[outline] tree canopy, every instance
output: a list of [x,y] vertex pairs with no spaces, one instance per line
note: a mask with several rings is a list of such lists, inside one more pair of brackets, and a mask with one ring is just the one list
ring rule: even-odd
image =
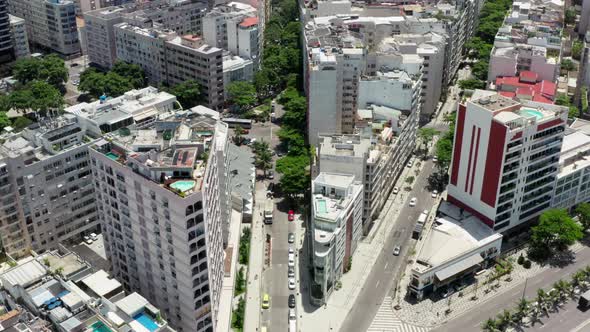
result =
[[562,251],[583,237],[582,227],[578,224],[570,217],[565,209],[551,209],[543,212],[539,219],[539,224],[531,228],[532,232],[531,241],[531,254],[535,257],[544,258],[548,257],[556,251]]
[[189,80],[184,82],[165,89],[169,93],[177,97],[178,102],[181,104],[184,109],[189,109],[198,105],[204,102],[203,94],[202,96],[201,91],[201,87],[195,80]]
[[584,231],[590,229],[590,204],[585,202],[584,203],[577,204],[579,205],[575,208],[575,214],[577,215],[580,222],[582,226]]
[[237,107],[238,111],[244,111],[250,107],[255,106],[257,99],[256,90],[253,84],[249,82],[243,81],[237,81],[229,84],[227,89],[228,97],[231,103]]
[[458,83],[459,87],[462,89],[474,90],[477,89],[485,89],[485,82],[481,80],[475,79],[468,79],[466,80],[460,80]]
[[94,68],[89,68],[80,74],[80,81],[79,90],[83,91],[96,98],[104,94],[109,97],[116,97],[122,95],[129,90],[141,88],[146,86],[145,72],[139,66],[122,62],[117,62],[111,71],[105,73],[101,72]]
[[60,90],[63,88],[63,84],[68,80],[68,71],[63,60],[56,55],[51,54],[41,58],[27,58],[17,60],[13,68],[13,72],[14,78],[24,85],[36,80],[44,81],[56,88]]

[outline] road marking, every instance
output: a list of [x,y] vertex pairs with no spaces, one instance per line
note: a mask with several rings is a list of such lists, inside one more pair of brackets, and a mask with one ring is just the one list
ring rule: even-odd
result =
[[378,280],[376,284],[376,288],[377,288],[380,282],[380,280]]
[[389,262],[387,262],[385,266],[385,269],[387,269]]
[[577,332],[582,330],[582,328],[586,327],[589,323],[590,325],[590,319],[588,319],[570,331],[571,332]]

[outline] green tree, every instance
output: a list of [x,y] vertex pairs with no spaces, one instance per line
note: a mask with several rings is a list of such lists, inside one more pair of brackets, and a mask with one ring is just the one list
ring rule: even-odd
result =
[[581,55],[583,48],[583,42],[578,40],[575,40],[572,45],[571,54],[572,52],[572,58],[579,60],[581,59]]
[[306,123],[307,101],[305,97],[301,96],[298,96],[284,103],[284,108],[285,112],[282,118],[282,123],[287,126],[298,130],[302,132],[305,130]]
[[41,61],[36,58],[21,58],[16,61],[14,65],[12,70],[14,78],[24,85],[31,81],[35,80],[39,78],[39,73],[41,65]]
[[20,116],[18,117],[13,119],[12,122],[12,127],[17,131],[19,131],[25,128],[34,122],[32,121],[26,117],[22,116]]
[[584,231],[590,229],[590,203],[583,202],[583,203],[578,204],[576,208],[575,209],[575,213],[579,220],[582,226]]
[[134,89],[144,88],[147,84],[146,76],[144,70],[139,66],[135,64],[132,64],[121,61],[117,61],[111,70],[111,72],[115,73],[124,78],[132,85]]
[[466,80],[460,80],[458,83],[459,87],[462,89],[474,90],[477,89],[485,89],[485,82],[481,80],[475,79],[468,79]]
[[0,133],[5,127],[10,126],[11,126],[11,122],[6,113],[7,112],[0,112]]
[[43,116],[47,111],[54,110],[61,110],[65,103],[64,99],[59,90],[52,85],[44,81],[34,81],[29,84],[28,89],[30,89],[32,98],[29,102],[29,108],[34,111],[42,114]]
[[571,25],[575,23],[576,17],[576,12],[574,8],[572,7],[565,9],[565,14],[564,23],[567,25]]
[[434,136],[438,135],[440,133],[437,129],[424,127],[418,130],[418,138],[420,139],[421,143],[422,144],[423,144],[428,148],[430,142],[433,140]]
[[472,68],[472,73],[478,80],[485,81],[487,80],[488,70],[489,64],[488,62],[483,60],[479,60]]
[[556,106],[557,105],[566,106],[570,106],[571,104],[570,98],[564,93],[559,93],[555,101]]
[[189,109],[198,105],[204,102],[204,98],[200,90],[200,85],[196,81],[192,80],[188,80],[174,86],[170,88],[166,89],[169,93],[177,97],[178,102],[182,105],[183,109]]
[[569,109],[568,114],[568,118],[572,119],[577,118],[579,117],[580,113],[578,108],[574,106],[570,106]]
[[510,311],[505,309],[497,316],[499,329],[504,331],[505,330],[512,325],[512,323],[514,318],[511,312]]
[[32,93],[30,89],[21,89],[17,90],[10,94],[9,100],[12,108],[23,113],[23,114],[30,110],[31,102],[33,98]]
[[13,68],[13,75],[21,84],[25,85],[36,80],[42,80],[52,85],[58,89],[62,89],[63,85],[68,78],[68,71],[63,60],[56,55],[50,54],[41,59],[37,58],[18,59]]
[[531,246],[531,252],[533,256],[540,258],[546,258],[556,251],[562,251],[583,237],[582,227],[575,222],[567,213],[566,209],[550,209],[541,214],[538,226],[532,227]]
[[257,99],[256,90],[253,84],[245,81],[237,81],[229,84],[228,89],[228,96],[231,103],[236,106],[239,111],[243,111],[252,106],[256,103]]
[[280,181],[280,186],[283,193],[292,197],[298,195],[303,194],[308,188],[311,180],[308,171],[307,173],[306,168],[297,167],[299,168],[290,167],[283,172]]
[[489,318],[482,324],[482,330],[486,332],[499,332],[499,325],[497,321],[495,319]]
[[292,156],[296,156],[301,155],[307,153],[304,136],[296,129],[286,126],[285,126],[278,131],[278,136],[285,150],[289,152],[287,153]]
[[588,90],[586,86],[582,86],[581,91],[581,112],[585,114],[588,113],[588,106],[589,108],[588,99]]
[[106,96],[111,97],[117,97],[122,95],[126,92],[132,90],[134,87],[132,82],[128,78],[123,77],[118,74],[111,71],[104,76],[103,85],[103,91]]
[[436,155],[438,160],[437,165],[442,172],[442,173],[446,173],[450,164],[452,156],[453,145],[452,140],[448,137],[444,137],[438,140],[436,144]]
[[87,69],[80,74],[80,83],[78,87],[79,90],[87,93],[95,97],[101,96],[104,92],[104,74],[99,72],[93,67]]
[[567,71],[574,71],[576,68],[576,66],[572,60],[568,59],[563,59],[561,63],[561,68]]
[[241,145],[242,142],[244,138],[243,137],[243,136],[245,132],[243,128],[241,126],[237,125],[234,128],[234,133],[233,140],[235,144],[240,145]]

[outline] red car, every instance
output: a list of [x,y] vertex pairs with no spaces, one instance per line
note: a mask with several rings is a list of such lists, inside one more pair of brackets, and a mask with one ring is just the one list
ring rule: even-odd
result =
[[294,219],[294,212],[293,210],[289,210],[288,215],[288,221],[293,221]]

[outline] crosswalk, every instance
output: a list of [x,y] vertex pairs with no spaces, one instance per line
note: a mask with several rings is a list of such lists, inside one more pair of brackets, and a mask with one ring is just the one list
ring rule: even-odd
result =
[[392,309],[392,299],[390,296],[386,296],[375,317],[372,323],[367,332],[427,332],[429,329],[425,327],[421,327],[408,324],[403,322],[393,314]]

